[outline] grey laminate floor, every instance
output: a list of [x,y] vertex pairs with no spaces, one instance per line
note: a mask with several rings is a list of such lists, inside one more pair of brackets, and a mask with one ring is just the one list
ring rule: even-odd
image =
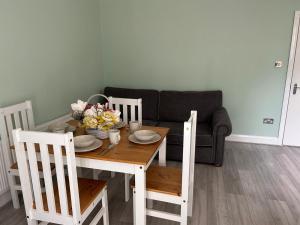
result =
[[[223,167],[219,168],[208,165],[203,165],[197,164],[195,172],[195,199],[194,215],[190,223],[192,225],[300,225],[300,149],[295,148],[233,143],[227,143],[226,147],[225,162]],[[123,183],[123,176],[119,175],[109,182],[109,199],[110,225],[125,225],[132,224],[132,202],[124,203],[123,198],[124,194]],[[14,210],[10,204],[9,204],[0,209],[0,224],[7,225],[26,224],[24,213],[24,209]],[[175,225],[176,223],[147,217],[147,225]],[[179,211],[178,207],[162,203],[156,203],[153,207],[174,212]],[[169,163],[177,166],[181,165],[177,163]]]

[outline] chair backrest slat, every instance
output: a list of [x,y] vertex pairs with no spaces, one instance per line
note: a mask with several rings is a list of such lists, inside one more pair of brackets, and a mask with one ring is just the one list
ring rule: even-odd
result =
[[[128,124],[131,121],[135,121],[137,120],[141,125],[142,123],[142,99],[137,99],[121,98],[109,97],[109,108],[111,109],[121,110],[123,121]],[[136,115],[136,110],[137,108],[138,115]],[[122,106],[122,110],[119,109],[121,109],[121,105]],[[129,116],[130,114],[130,118]]]
[[[33,192],[35,201],[36,209],[41,211],[44,209],[43,204],[41,188],[40,181],[37,159],[36,155],[36,151],[34,143],[26,143],[27,150],[28,154],[28,158],[30,169],[30,173],[32,181]],[[22,169],[23,169],[24,164],[18,164],[21,170]]]
[[23,126],[23,130],[29,130],[28,120],[26,110],[22,110],[21,113],[22,122]]
[[[28,215],[30,215],[30,209],[32,208],[33,200],[32,183],[30,179],[26,179],[30,177],[30,169],[28,164],[27,155],[26,153],[24,144],[23,144],[20,143],[15,145],[18,150],[18,154],[16,154],[17,159],[18,163],[19,164],[17,165],[23,169],[19,170],[19,174],[22,184],[22,188],[24,203],[27,216]],[[17,140],[17,136],[14,136],[14,140]]]
[[12,115],[10,114],[6,116],[7,132],[8,130],[7,134],[9,139],[9,145],[12,146],[13,140],[12,134],[11,131],[13,130]]
[[48,209],[50,213],[55,213],[56,209],[55,202],[54,198],[53,185],[51,170],[48,146],[44,144],[40,144],[41,162],[42,162],[43,172],[44,177],[45,185],[47,200]]
[[57,178],[58,187],[60,198],[59,197],[60,202],[61,214],[65,216],[67,216],[69,212],[68,211],[68,204],[67,197],[66,186],[65,177],[63,176],[64,172],[64,166],[63,162],[62,153],[61,155],[62,150],[61,146],[57,145],[55,145],[53,146],[55,162],[56,170],[56,174],[60,174]]
[[26,101],[27,111],[26,109],[27,113],[28,123],[28,128],[29,126],[28,130],[33,130],[35,127],[35,123],[33,113],[32,105],[31,101]]
[[136,105],[130,105],[131,115],[131,119],[129,120],[134,121],[136,120],[135,109],[136,111],[135,106]]
[[[59,212],[59,219],[72,219],[77,224],[81,217],[79,196],[74,146],[73,135],[72,133],[64,134],[60,134],[41,132],[23,131],[19,129],[13,131],[18,164],[22,169],[29,165],[30,176],[20,177],[24,200],[29,203],[26,206],[26,213],[35,210],[35,214],[46,215],[52,220],[48,222],[59,223],[59,220],[55,220]],[[43,174],[46,192],[44,195],[41,191],[39,174]],[[56,168],[56,182],[51,173],[51,163],[54,163]],[[68,177],[68,182],[65,180],[64,161],[66,157]],[[28,160],[23,160],[23,155],[26,155],[26,150],[22,146],[27,145],[28,156]],[[42,167],[38,172],[37,163],[40,159],[42,163]],[[70,193],[71,201],[71,206],[68,202],[68,192]],[[72,215],[69,215],[69,211],[70,205],[72,208]],[[33,207],[33,203],[35,203],[35,208]],[[33,195],[35,199],[31,199]],[[39,152],[37,146],[39,146]],[[58,210],[60,207],[60,212]]]
[[138,99],[138,120],[141,124],[142,122],[142,99]]
[[115,109],[119,111],[120,111],[120,104],[115,104]]
[[123,105],[123,109],[122,112],[123,116],[123,120],[127,125],[128,123],[128,109],[127,105]]
[[184,124],[184,130],[183,151],[182,176],[182,198],[187,201],[188,201],[193,194],[194,171],[195,159],[195,141],[196,135],[197,115],[197,111],[191,111],[191,115],[190,119],[186,122]]
[[15,127],[15,129],[19,128],[23,128],[21,126],[20,120],[20,116],[19,112],[16,112],[12,115],[14,115]]

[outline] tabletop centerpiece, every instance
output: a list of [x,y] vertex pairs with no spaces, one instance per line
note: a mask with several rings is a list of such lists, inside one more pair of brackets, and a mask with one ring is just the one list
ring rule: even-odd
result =
[[71,107],[73,111],[73,118],[81,121],[83,129],[84,127],[87,133],[96,136],[97,138],[104,139],[108,138],[108,131],[120,122],[120,116],[121,112],[118,110],[109,109],[108,103],[103,104],[99,103],[93,104],[89,103],[92,98],[97,97],[104,97],[108,100],[106,96],[99,94],[90,97],[86,102],[79,100],[75,103],[71,104]]

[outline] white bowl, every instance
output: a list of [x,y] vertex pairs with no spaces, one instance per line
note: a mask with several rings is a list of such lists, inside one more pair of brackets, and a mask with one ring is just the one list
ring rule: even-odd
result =
[[152,140],[155,136],[156,134],[157,133],[151,130],[139,130],[137,131],[136,132],[135,130],[134,135],[136,138],[137,139],[141,141],[148,141]]
[[96,139],[94,136],[90,135],[82,135],[74,137],[74,143],[75,147],[82,148],[90,146],[95,143]]

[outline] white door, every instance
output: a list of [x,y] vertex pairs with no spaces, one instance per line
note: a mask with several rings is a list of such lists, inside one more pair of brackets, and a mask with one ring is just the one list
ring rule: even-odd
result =
[[[295,52],[295,56],[293,66],[292,82],[291,82],[289,99],[288,108],[285,127],[283,143],[284,145],[295,146],[300,146],[300,30],[298,26],[298,38],[296,47]],[[298,19],[299,21],[299,16]]]

